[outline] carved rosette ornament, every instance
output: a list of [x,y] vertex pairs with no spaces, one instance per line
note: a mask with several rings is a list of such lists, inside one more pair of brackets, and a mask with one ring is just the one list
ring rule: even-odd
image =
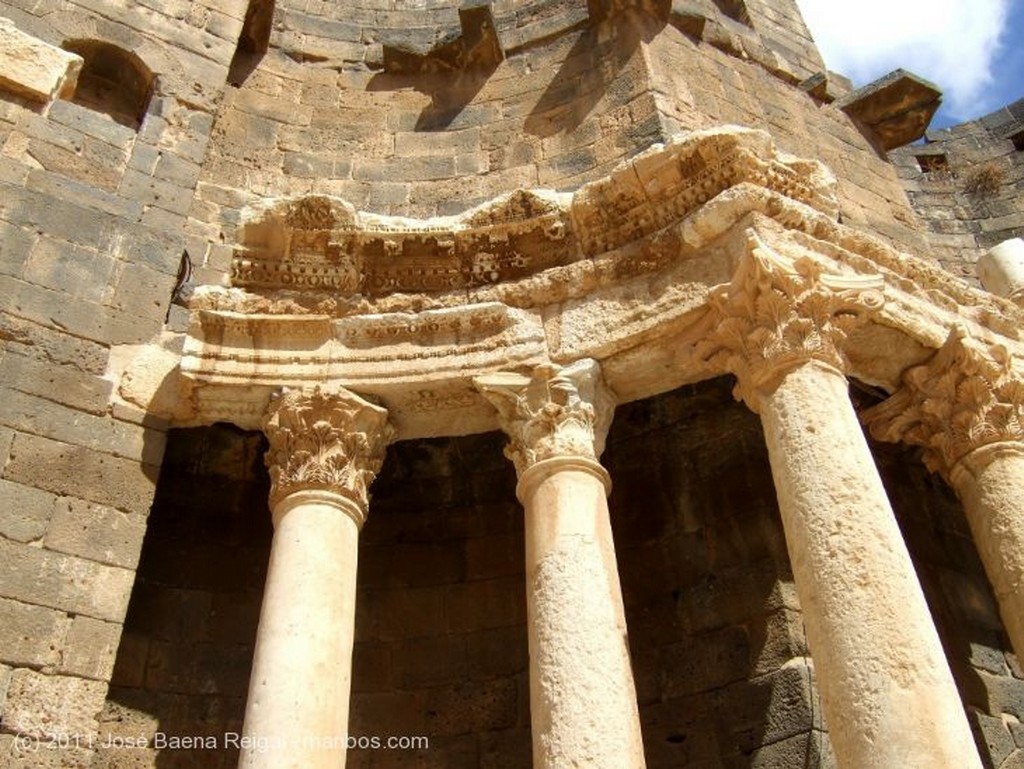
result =
[[263,423],[270,446],[265,458],[271,477],[270,507],[273,511],[287,496],[304,491],[319,491],[337,494],[354,503],[364,520],[368,502],[368,487],[381,467],[387,444],[394,438],[394,430],[387,420],[387,411],[340,387],[328,390],[317,386],[311,390],[285,390],[273,397]]
[[928,362],[908,369],[903,376],[903,386],[884,402],[865,411],[862,420],[876,439],[892,442],[902,441],[925,448],[923,459],[930,470],[948,475],[961,459],[977,449],[997,443],[1024,443],[1024,380],[1014,372],[1012,357],[1003,345],[989,345],[971,337],[963,327],[954,326],[945,343]]
[[540,462],[557,458],[569,457],[587,460],[595,464],[604,447],[604,441],[614,408],[613,398],[602,384],[598,362],[588,359],[565,367],[549,364],[538,366],[530,376],[507,372],[476,377],[474,382],[479,390],[497,409],[500,423],[510,440],[505,453],[513,462],[519,477]]
[[733,394],[757,412],[761,395],[773,391],[786,373],[807,362],[816,361],[840,372],[846,367],[842,347],[849,331],[866,321],[868,314],[879,309],[884,302],[881,277],[863,276],[841,276],[825,274],[819,264],[806,257],[791,261],[772,250],[752,230],[748,232],[748,249],[731,283],[713,292],[709,299],[711,310],[706,320],[704,337],[696,344],[697,354],[713,368],[733,373],[738,380]]

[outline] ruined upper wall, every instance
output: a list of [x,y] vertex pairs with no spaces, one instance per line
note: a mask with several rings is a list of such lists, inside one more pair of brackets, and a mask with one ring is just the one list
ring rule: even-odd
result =
[[421,218],[454,214],[519,187],[570,190],[606,174],[639,152],[678,133],[732,122],[769,130],[782,147],[799,155],[825,159],[840,178],[843,221],[887,236],[905,249],[920,247],[914,216],[894,173],[869,135],[828,102],[843,90],[842,78],[832,77],[828,89],[814,90],[809,82],[825,68],[794,2],[691,0],[637,2],[570,0],[478,4],[471,15],[455,1],[417,3],[415,8],[380,0],[340,4],[277,0],[266,54],[232,70],[232,86],[225,93],[198,189],[193,232],[210,243],[203,282],[214,282],[226,259],[215,253],[222,242],[233,243],[240,209],[262,198],[315,193],[340,196],[360,210]]
[[912,204],[928,229],[927,239],[933,254],[947,270],[971,280],[975,278],[975,263],[983,253],[1004,240],[1024,236],[1024,213],[1021,209],[1021,190],[1024,183],[1024,103],[1024,98],[981,118],[945,130],[928,132],[925,142],[900,148],[889,155],[900,176]]

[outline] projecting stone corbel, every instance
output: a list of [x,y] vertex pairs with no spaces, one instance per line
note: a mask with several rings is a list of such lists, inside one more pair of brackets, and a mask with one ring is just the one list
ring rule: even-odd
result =
[[941,91],[931,83],[902,69],[898,69],[833,103],[873,135],[882,149],[888,151],[910,143],[922,137],[941,102]]

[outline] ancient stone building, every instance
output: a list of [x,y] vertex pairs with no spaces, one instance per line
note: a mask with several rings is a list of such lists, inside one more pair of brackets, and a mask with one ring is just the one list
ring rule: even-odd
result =
[[0,767],[181,768],[487,767],[961,769],[1024,767],[1024,677],[1013,650],[1024,651],[1024,360],[1020,193],[1024,128],[1021,104],[920,142],[940,94],[904,71],[859,90],[825,68],[793,0],[0,0]]

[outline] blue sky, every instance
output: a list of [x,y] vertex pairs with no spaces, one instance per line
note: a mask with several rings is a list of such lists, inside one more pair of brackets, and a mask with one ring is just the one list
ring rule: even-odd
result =
[[982,116],[1024,96],[1024,50],[1019,42],[1024,35],[1024,0],[859,0],[855,3],[832,0],[796,0],[829,68],[850,77],[856,86],[865,84],[899,67],[935,83],[944,92],[943,105],[930,127],[940,128]]

